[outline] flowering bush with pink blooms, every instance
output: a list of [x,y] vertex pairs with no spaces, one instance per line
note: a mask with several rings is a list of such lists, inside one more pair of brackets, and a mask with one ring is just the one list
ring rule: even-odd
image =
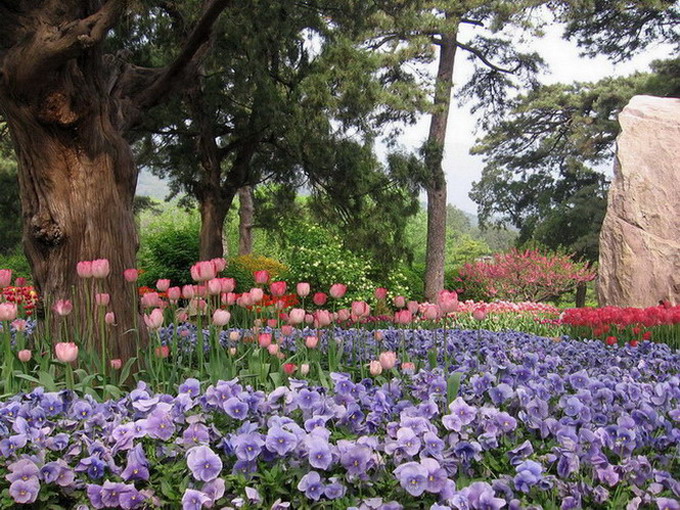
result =
[[567,254],[543,254],[534,249],[524,250],[513,249],[505,253],[495,254],[491,260],[465,264],[459,273],[461,284],[465,292],[484,295],[491,300],[524,301],[540,302],[560,295],[575,288],[578,283],[592,281],[596,273],[585,263],[574,262]]

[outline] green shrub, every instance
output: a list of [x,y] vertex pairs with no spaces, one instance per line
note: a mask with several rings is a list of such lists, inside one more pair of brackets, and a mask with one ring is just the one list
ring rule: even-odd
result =
[[13,277],[23,277],[30,281],[31,279],[31,270],[30,265],[21,247],[17,246],[7,254],[0,254],[0,269],[11,269],[13,272]]
[[138,258],[139,268],[143,271],[139,280],[140,285],[153,286],[159,278],[169,278],[173,286],[192,283],[189,267],[199,259],[199,241],[200,219],[196,212],[182,212],[174,207],[155,217],[145,218],[146,222],[142,221],[140,240],[140,250]]

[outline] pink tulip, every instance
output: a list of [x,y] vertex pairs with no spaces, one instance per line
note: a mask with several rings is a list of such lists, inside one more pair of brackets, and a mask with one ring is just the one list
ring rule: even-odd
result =
[[220,278],[221,290],[221,292],[226,293],[231,293],[235,289],[236,283],[234,278]]
[[122,367],[122,360],[120,359],[111,359],[110,362],[110,367],[114,370],[120,370]]
[[169,300],[174,302],[178,301],[181,297],[181,288],[177,286],[173,287],[171,287],[167,289],[167,295]]
[[11,284],[12,276],[12,270],[10,269],[0,269],[0,289],[1,289],[10,285]]
[[310,365],[307,363],[302,363],[299,368],[300,368],[300,373],[302,376],[306,376],[309,373],[310,369]]
[[97,259],[92,261],[92,275],[94,278],[101,279],[105,278],[109,275],[110,271],[110,265],[108,259]]
[[162,307],[162,300],[157,292],[149,292],[141,296],[141,305],[146,308],[158,307]]
[[456,311],[458,308],[458,301],[456,292],[451,292],[444,290],[439,293],[438,299],[438,303],[443,313],[446,314]]
[[475,320],[482,321],[486,318],[486,313],[483,309],[479,308],[473,311],[472,316]]
[[193,298],[195,294],[195,290],[193,285],[186,285],[182,287],[182,297],[185,299],[191,299]]
[[322,306],[326,304],[327,300],[327,295],[322,292],[318,292],[314,294],[312,299],[314,304],[318,306]]
[[171,283],[169,279],[158,279],[156,283],[156,287],[158,291],[163,292],[167,292],[170,287],[170,283]]
[[309,295],[311,288],[310,289],[310,284],[306,282],[299,282],[296,287],[296,290],[299,297],[304,298]]
[[425,306],[422,314],[425,319],[430,320],[436,320],[440,315],[440,310],[438,306],[439,305],[429,304]]
[[300,324],[304,321],[306,313],[305,310],[298,308],[294,308],[289,311],[288,317],[288,322],[291,324]]
[[229,292],[225,294],[222,294],[221,302],[230,306],[236,303],[237,296],[234,292]]
[[381,300],[385,300],[387,297],[388,290],[384,287],[380,287],[375,289],[375,295],[376,299]]
[[358,317],[364,317],[370,315],[370,306],[366,302],[362,301],[353,301],[351,305],[352,314],[356,315]]
[[344,308],[337,311],[337,320],[340,322],[344,322],[350,319],[351,313],[349,309]]
[[206,297],[208,294],[208,290],[206,285],[201,285],[199,284],[194,286],[194,291],[196,296],[202,297]]
[[407,309],[414,315],[419,311],[420,307],[419,303],[416,301],[409,301],[407,304]]
[[168,358],[170,353],[170,349],[168,345],[163,345],[155,348],[155,353],[158,358]]
[[107,312],[105,315],[104,319],[106,324],[109,325],[114,325],[115,321],[115,316],[114,312]]
[[26,286],[27,281],[26,278],[22,277],[17,277],[15,281],[15,286],[18,287],[22,287]]
[[72,302],[69,300],[62,300],[57,301],[52,307],[54,312],[61,316],[67,316],[72,312],[73,308]]
[[229,339],[234,342],[239,340],[241,336],[241,333],[238,331],[231,331],[229,335]]
[[297,368],[296,364],[292,363],[285,363],[282,368],[287,375],[291,375],[295,372]]
[[332,321],[332,318],[330,312],[326,310],[317,310],[314,315],[314,321],[317,327],[324,327],[330,325]]
[[415,364],[412,362],[403,362],[401,365],[401,369],[402,371],[407,373],[411,373],[415,371]]
[[96,294],[95,295],[95,301],[98,306],[106,306],[109,304],[110,300],[110,295],[107,293],[98,293]]
[[252,303],[256,303],[260,302],[263,298],[264,296],[264,292],[262,289],[258,288],[252,288],[249,293],[252,301]]
[[286,324],[281,327],[281,334],[284,336],[291,336],[293,333],[293,327],[290,325]]
[[17,316],[17,306],[15,303],[11,303],[7,302],[8,303],[0,303],[0,321],[13,321]]
[[329,292],[330,296],[335,299],[341,299],[345,295],[347,291],[347,286],[344,284],[338,283],[331,285]]
[[393,301],[395,307],[400,308],[404,308],[406,305],[406,301],[405,297],[401,296],[396,296]]
[[395,365],[397,360],[396,353],[391,351],[384,351],[379,356],[379,362],[381,366],[384,370],[388,370],[393,369]]
[[254,274],[254,280],[256,284],[266,284],[268,283],[270,279],[270,275],[268,271],[264,270],[260,270],[258,271],[254,271],[253,276]]
[[376,376],[381,374],[383,370],[383,368],[380,361],[376,360],[374,360],[369,363],[369,371],[372,376]]
[[162,326],[163,322],[163,313],[160,308],[156,308],[149,314],[144,314],[144,321],[146,325],[149,329],[156,330]]
[[196,281],[207,281],[211,279],[216,277],[216,268],[214,264],[210,261],[201,261],[191,266],[190,271],[192,278]]
[[226,260],[223,258],[215,258],[210,261],[213,265],[215,267],[215,271],[218,273],[222,272],[226,267]]
[[278,321],[275,319],[267,319],[267,326],[273,329],[274,328],[276,328],[278,324]]
[[260,333],[258,337],[258,342],[261,348],[267,348],[272,342],[272,334],[270,333]]
[[76,270],[79,277],[84,278],[90,278],[93,276],[92,267],[92,261],[79,261],[76,266]]
[[21,332],[25,331],[28,325],[27,321],[22,319],[16,319],[11,322],[12,327],[17,331]]
[[212,320],[213,324],[219,327],[225,326],[229,321],[231,317],[230,312],[222,309],[218,309],[214,311]]
[[139,271],[138,270],[133,268],[128,268],[130,269],[125,269],[123,273],[124,277],[124,278],[127,282],[132,283],[137,281],[139,275]]
[[76,360],[78,356],[78,347],[75,343],[71,342],[60,342],[55,345],[55,353],[58,360],[64,363],[70,363]]
[[220,279],[216,278],[207,281],[207,290],[208,294],[213,295],[217,295],[221,293],[222,291],[222,285]]
[[277,281],[270,284],[270,292],[272,296],[278,297],[282,296],[286,293],[287,287],[286,282],[282,281]]
[[396,312],[395,315],[394,322],[398,324],[408,324],[413,321],[413,316],[410,311],[406,309],[407,310],[401,310]]
[[268,349],[269,354],[274,355],[278,354],[280,348],[278,344],[272,343],[271,344],[267,346],[267,351]]
[[30,360],[32,356],[32,352],[27,349],[23,349],[25,350],[20,350],[17,354],[18,359],[22,362],[26,363],[26,362],[30,361]]
[[318,346],[319,340],[318,336],[307,336],[305,339],[305,344],[307,348],[312,349],[316,348]]
[[308,324],[312,324],[314,321],[314,316],[311,314],[306,314],[305,317],[305,323]]

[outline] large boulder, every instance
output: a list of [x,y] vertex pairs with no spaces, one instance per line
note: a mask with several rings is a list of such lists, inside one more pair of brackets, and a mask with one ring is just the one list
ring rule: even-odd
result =
[[600,247],[598,295],[601,305],[646,307],[656,305],[664,299],[677,304],[680,300],[680,99],[661,98],[648,96],[634,96],[618,117],[622,129],[617,141],[617,151],[614,167],[614,176],[608,196],[608,205],[600,236]]

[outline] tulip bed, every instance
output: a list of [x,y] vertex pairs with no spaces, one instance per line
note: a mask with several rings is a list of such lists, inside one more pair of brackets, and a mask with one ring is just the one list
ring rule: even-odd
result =
[[[400,509],[514,509],[525,508],[680,509],[680,354],[663,344],[643,342],[637,347],[608,346],[598,341],[545,338],[522,333],[450,330],[383,330],[378,333],[352,329],[334,331],[322,339],[322,350],[328,342],[344,345],[348,367],[374,357],[378,349],[393,348],[398,359],[394,368],[361,380],[360,373],[332,372],[323,383],[294,377],[272,390],[257,390],[236,379],[206,385],[189,378],[172,394],[155,393],[143,383],[123,398],[101,402],[67,391],[47,392],[39,388],[0,402],[0,464],[3,475],[0,503],[4,509],[31,503],[37,508],[143,508]],[[437,347],[436,366],[431,369],[433,347]]]

